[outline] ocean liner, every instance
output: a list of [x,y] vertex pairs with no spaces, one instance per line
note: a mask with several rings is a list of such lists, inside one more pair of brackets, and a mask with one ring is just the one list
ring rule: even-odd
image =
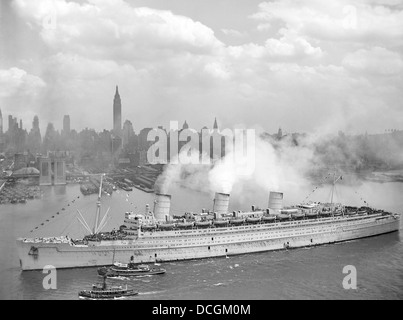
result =
[[[203,210],[199,213],[186,213],[180,217],[170,215],[171,196],[166,194],[156,194],[153,210],[147,205],[143,213],[125,212],[124,223],[118,231],[102,232],[108,212],[101,219],[101,198],[102,178],[101,180],[95,223],[92,230],[81,215],[79,219],[89,234],[82,239],[72,239],[66,236],[47,238],[17,238],[17,247],[22,270],[37,270],[49,265],[59,268],[69,268],[113,265],[114,261],[126,261],[130,260],[134,263],[150,263],[179,260],[219,257],[258,252],[312,246],[368,237],[398,231],[400,222],[400,214],[387,212],[367,207],[351,207],[336,203],[321,203],[309,202],[290,207],[283,207],[283,192],[269,192],[268,208],[262,209],[253,206],[249,212],[234,211],[228,212],[230,194],[216,193],[212,210]],[[333,183],[333,188],[337,180],[335,176]]]

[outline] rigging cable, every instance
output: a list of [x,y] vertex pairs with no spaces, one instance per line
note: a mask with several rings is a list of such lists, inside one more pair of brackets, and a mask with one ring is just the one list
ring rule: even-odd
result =
[[303,201],[303,203],[307,201],[312,195],[325,181],[327,179],[330,177],[331,173],[328,173],[319,183],[308,195]]

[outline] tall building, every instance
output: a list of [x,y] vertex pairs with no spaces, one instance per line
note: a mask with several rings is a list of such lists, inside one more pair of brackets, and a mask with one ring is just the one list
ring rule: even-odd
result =
[[17,119],[15,118],[11,115],[9,115],[8,120],[8,131],[9,133],[13,133],[18,127]]
[[214,123],[213,128],[214,130],[218,130],[217,118],[216,120],[216,117]]
[[42,141],[42,139],[39,126],[39,120],[38,116],[35,116],[33,120],[32,127],[30,132],[28,136],[28,147],[30,151],[36,153],[40,152]]
[[32,130],[39,130],[39,119],[37,115],[35,115],[32,123]]
[[1,109],[0,110],[0,135],[3,134],[3,119]]
[[64,135],[68,135],[69,134],[71,129],[70,128],[70,117],[69,115],[65,115],[63,119],[63,133]]
[[127,120],[124,123],[122,133],[122,142],[123,146],[126,146],[129,142],[132,136],[134,136],[134,130],[131,121]]
[[281,127],[280,127],[277,134],[277,138],[280,139],[284,136],[283,135]]
[[121,100],[118,89],[118,86],[116,86],[116,90],[114,98],[113,107],[113,130],[114,134],[120,137],[121,137],[122,124],[121,107]]

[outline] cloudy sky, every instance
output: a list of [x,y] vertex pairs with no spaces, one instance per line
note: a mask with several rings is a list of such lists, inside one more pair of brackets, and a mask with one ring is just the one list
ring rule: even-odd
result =
[[10,113],[22,120],[29,130],[35,113],[39,116],[43,130],[49,120],[60,130],[64,113],[71,115],[72,127],[79,130],[88,126],[99,130],[112,128],[112,101],[117,83],[122,97],[123,119],[131,119],[136,132],[145,127],[168,126],[170,120],[187,121],[192,128],[199,129],[205,125],[212,127],[215,115],[223,128],[239,124],[275,132],[280,125],[285,132],[344,131],[348,133],[383,132],[387,129],[403,129],[403,0],[346,0],[333,1],[311,0],[176,0],[0,0],[0,108],[5,119]]

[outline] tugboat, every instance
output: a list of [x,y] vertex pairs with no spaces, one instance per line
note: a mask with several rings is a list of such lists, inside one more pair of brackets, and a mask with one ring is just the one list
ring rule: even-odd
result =
[[121,286],[113,286],[107,287],[106,282],[106,275],[104,275],[102,284],[93,284],[92,290],[83,290],[78,293],[79,298],[84,299],[91,299],[96,300],[103,299],[101,300],[108,299],[114,299],[125,298],[125,297],[138,295],[138,292],[135,292],[134,289],[128,289],[126,284],[125,289]]
[[162,268],[151,268],[147,265],[144,264],[136,265],[133,262],[133,256],[131,261],[127,264],[116,262],[110,267],[104,267],[98,268],[98,274],[102,276],[112,277],[131,277],[149,275],[155,275],[162,274],[166,273],[166,270]]

